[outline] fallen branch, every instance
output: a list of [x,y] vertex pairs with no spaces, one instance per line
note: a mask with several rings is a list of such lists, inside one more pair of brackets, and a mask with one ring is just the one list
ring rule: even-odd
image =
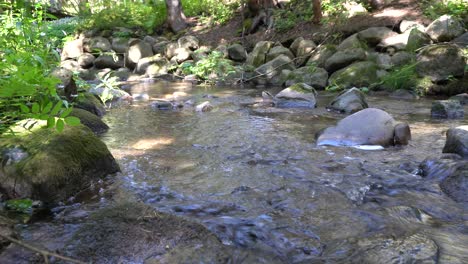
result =
[[0,233],[0,237],[1,237],[10,241],[11,242],[21,246],[25,248],[38,253],[42,255],[44,258],[45,263],[49,263],[48,258],[50,256],[66,261],[73,263],[82,264],[86,264],[86,262],[84,262],[64,256],[60,255],[56,253],[41,249],[24,242],[13,238],[11,237]]

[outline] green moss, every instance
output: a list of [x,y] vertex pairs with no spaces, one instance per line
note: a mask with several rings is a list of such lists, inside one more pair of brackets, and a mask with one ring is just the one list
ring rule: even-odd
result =
[[302,93],[309,93],[313,92],[313,88],[312,87],[307,85],[303,83],[298,83],[293,85],[287,88],[291,89],[290,90]]
[[70,116],[74,116],[80,119],[81,123],[89,128],[94,132],[97,133],[101,133],[107,131],[109,127],[97,116],[94,114],[88,111],[82,109],[76,108],[74,108],[71,113]]
[[368,87],[378,82],[379,81],[377,75],[378,66],[375,63],[368,61],[354,63],[345,68],[338,71],[332,74],[329,80],[330,85],[335,89],[339,90],[354,87]]
[[431,93],[431,91],[434,86],[434,85],[432,82],[430,77],[425,77],[423,78],[419,78],[415,80],[415,91],[420,95],[424,95],[430,93]]

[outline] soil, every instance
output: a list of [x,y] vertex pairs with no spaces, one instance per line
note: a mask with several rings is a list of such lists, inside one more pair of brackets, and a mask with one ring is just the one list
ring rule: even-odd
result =
[[277,32],[274,30],[261,30],[253,34],[245,35],[243,38],[239,32],[242,27],[243,19],[242,13],[238,12],[235,17],[226,24],[213,27],[207,27],[192,19],[192,23],[196,25],[189,29],[188,33],[196,36],[201,40],[203,45],[207,45],[215,47],[221,44],[227,44],[235,42],[239,42],[249,49],[253,47],[256,43],[262,40],[266,40],[277,41],[283,43],[291,43],[296,37],[303,37],[307,39],[311,39],[317,43],[325,41],[335,33],[340,33],[342,38],[344,38],[354,33],[370,27],[388,27],[396,30],[396,28],[402,20],[409,20],[416,21],[424,25],[428,25],[431,21],[424,16],[420,5],[420,1],[410,0],[397,0],[380,10],[352,17],[348,19],[343,23],[337,24],[329,24],[315,25],[310,21],[306,21],[299,23],[293,28],[285,32]]

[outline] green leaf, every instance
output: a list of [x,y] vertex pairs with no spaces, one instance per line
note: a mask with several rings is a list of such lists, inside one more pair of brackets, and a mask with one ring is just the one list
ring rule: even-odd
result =
[[29,107],[25,106],[27,105],[21,104],[19,105],[22,113],[28,114],[30,111]]
[[52,108],[53,107],[53,103],[52,102],[48,102],[44,108],[42,109],[42,113],[44,114],[48,114]]
[[80,119],[76,117],[72,116],[69,116],[65,118],[65,120],[66,124],[72,126],[76,126],[80,124],[81,124]]
[[62,107],[62,101],[58,101],[55,105],[50,113],[50,114],[54,116],[57,115]]
[[56,123],[56,129],[58,132],[62,132],[64,129],[65,124],[64,123],[63,119],[58,119]]
[[64,111],[61,113],[60,118],[64,118],[68,116],[70,116],[68,115],[72,112],[73,108],[69,107],[71,108],[68,108]]
[[52,128],[55,127],[55,117],[49,117],[47,120],[47,126],[48,128]]
[[32,113],[35,114],[39,113],[40,108],[38,103],[36,102],[34,102],[32,106]]

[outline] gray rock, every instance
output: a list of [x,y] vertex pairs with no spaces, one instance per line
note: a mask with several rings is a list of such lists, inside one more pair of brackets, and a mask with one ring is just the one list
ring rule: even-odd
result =
[[396,50],[402,50],[406,49],[410,32],[406,32],[402,34],[391,35],[382,39],[382,41],[376,46],[381,49],[386,50],[390,48],[394,48]]
[[391,58],[391,56],[387,54],[383,53],[376,53],[375,60],[375,61],[379,68],[386,70],[388,70],[392,68],[393,66]]
[[165,55],[166,53],[166,46],[171,42],[167,41],[160,41],[162,42],[158,42],[153,45],[152,44],[152,49],[154,54],[158,54]]
[[276,102],[276,106],[282,108],[316,108],[316,97],[317,93],[314,88],[306,84],[300,83],[287,88],[278,93],[275,97]]
[[468,105],[468,94],[466,93],[461,93],[463,94],[458,94],[449,98],[451,100],[455,100],[459,101],[461,105]]
[[200,104],[196,106],[195,110],[198,112],[208,112],[213,110],[214,108],[209,101],[204,101],[206,102],[200,103]]
[[422,47],[427,45],[431,43],[432,42],[429,36],[425,33],[416,28],[413,28],[410,32],[408,38],[406,49],[407,51],[414,52]]
[[442,152],[445,153],[455,153],[465,158],[466,160],[468,157],[468,126],[461,126],[454,128],[450,128],[447,132],[447,137],[445,145]]
[[244,62],[247,58],[247,53],[245,49],[242,45],[238,44],[232,44],[234,45],[230,45],[227,49],[229,56],[229,58],[233,60],[234,61],[240,62]]
[[112,48],[116,53],[125,54],[128,48],[128,41],[130,41],[126,38],[121,38],[117,37],[112,39]]
[[177,42],[178,42],[179,48],[185,48],[193,51],[199,48],[199,40],[194,36],[184,36],[180,38],[179,38]]
[[115,56],[109,55],[101,55],[94,60],[94,66],[99,69],[103,69],[107,68],[116,69],[120,68],[124,66],[124,60],[122,55],[113,55]]
[[359,39],[357,33],[350,36],[341,42],[336,48],[339,51],[355,48],[366,48],[367,45],[362,41]]
[[146,42],[139,40],[136,40],[129,42],[129,47],[126,53],[126,65],[127,67],[134,68],[140,59],[143,58],[153,56],[153,50],[151,45]]
[[131,95],[128,93],[122,90],[118,89],[110,89],[110,90],[103,87],[93,87],[89,89],[89,93],[93,94],[99,97],[100,98],[105,94],[103,93],[109,93],[109,94],[111,98],[110,100],[115,101],[127,100],[131,99]]
[[173,104],[170,101],[162,99],[158,99],[151,103],[151,107],[156,110],[171,110],[173,108]]
[[366,43],[371,46],[375,46],[381,42],[385,39],[397,35],[397,33],[388,28],[384,27],[373,27],[366,29],[357,33],[357,37],[362,41]]
[[455,18],[449,15],[443,15],[437,19],[432,22],[426,29],[426,33],[436,42],[445,42],[450,41],[455,38],[463,34],[465,30],[461,22]]
[[317,145],[348,146],[371,145],[389,146],[394,144],[394,130],[396,123],[394,119],[387,113],[379,109],[371,108],[367,108],[351,115],[339,121],[335,127],[329,127],[317,135]]
[[52,76],[59,79],[61,81],[61,85],[65,87],[66,86],[70,83],[73,77],[73,71],[70,70],[62,67],[57,67],[52,70],[51,75]]
[[[264,64],[255,69],[255,73],[262,74],[262,78],[259,79],[262,80],[260,79],[265,79],[267,83],[275,77],[280,75],[282,70],[293,70],[295,69],[293,61],[288,57],[284,55],[281,55],[276,58],[275,59]],[[260,78],[257,78],[256,81]]]
[[460,102],[455,100],[438,100],[440,101],[435,101],[432,103],[431,112],[431,117],[436,118],[443,118],[452,119],[463,118],[464,116],[464,109]]
[[270,61],[281,55],[284,55],[290,58],[291,60],[294,59],[294,55],[289,49],[284,47],[280,45],[276,46],[274,46],[274,47],[270,49],[266,56],[266,62]]
[[60,67],[67,69],[71,71],[79,71],[81,67],[80,66],[77,61],[73,60],[65,60],[60,63]]
[[317,67],[324,68],[326,62],[336,51],[336,47],[333,45],[324,45],[317,47],[312,53],[309,59],[306,64],[306,66],[310,66],[313,65]]
[[353,87],[351,89],[344,91],[335,98],[327,107],[329,109],[341,112],[348,113],[352,113],[368,108],[368,104],[365,98],[364,93],[357,88]]
[[468,47],[468,32],[452,40],[451,43],[453,43],[460,47],[460,48],[464,48]]
[[411,63],[411,62],[416,60],[416,56],[412,53],[404,51],[400,51],[396,53],[391,57],[391,64],[397,67],[405,65]]
[[390,94],[389,97],[397,99],[411,100],[415,99],[419,99],[419,96],[412,91],[404,89],[397,89]]
[[466,61],[462,50],[458,47],[455,44],[446,44],[440,44],[429,46],[423,49],[417,57],[416,71],[420,77],[429,77],[433,83],[434,82],[446,81],[450,78],[463,76],[465,71]]
[[341,50],[332,55],[326,62],[325,65],[325,69],[329,72],[334,72],[347,66],[357,61],[361,61],[366,59],[366,53],[363,49],[359,48],[353,48],[351,49]]
[[71,59],[75,59],[79,57],[83,54],[83,39],[76,39],[71,41],[67,41],[64,45],[61,55],[61,60]]
[[157,64],[161,67],[163,67],[168,64],[168,62],[166,58],[161,56],[162,55],[158,54],[150,57],[146,57],[139,60],[135,69],[134,72],[138,74],[142,74],[145,73],[148,67],[153,64]]
[[89,53],[85,53],[78,57],[77,61],[81,68],[82,68],[86,69],[92,67],[95,59],[95,56]]
[[408,145],[408,144],[411,139],[411,131],[409,125],[406,123],[400,123],[394,126],[394,144],[397,145]]
[[91,53],[98,52],[107,52],[111,50],[112,46],[108,39],[103,37],[97,36],[99,37],[93,37],[89,39],[84,39],[83,48],[84,46],[84,51]]
[[296,62],[295,62],[297,66],[301,66],[305,64],[310,57],[317,46],[312,40],[308,40],[301,37],[295,39],[295,41],[291,44],[290,49],[292,52],[296,57]]
[[329,85],[335,85],[342,89],[354,87],[368,87],[372,84],[378,82],[379,78],[377,74],[378,72],[378,66],[374,62],[366,61],[356,62],[342,69],[337,71],[330,76],[328,81]]
[[148,35],[144,37],[143,36],[143,41],[144,41],[151,45],[151,46],[155,44],[158,41],[153,37]]
[[165,54],[168,59],[172,59],[176,54],[176,49],[180,48],[176,42],[170,42],[165,45]]
[[184,47],[179,48],[175,49],[175,56],[172,57],[171,60],[175,60],[177,63],[181,63],[190,59],[193,52],[188,48]]
[[266,56],[270,49],[273,47],[274,43],[270,41],[259,41],[255,46],[252,52],[248,54],[247,61],[246,59],[246,64],[251,65],[255,67],[259,67],[260,65],[264,64],[266,60]]
[[165,63],[164,60],[159,60],[147,66],[146,71],[146,75],[151,78],[154,78],[168,73],[168,65],[170,64]]
[[421,24],[419,22],[406,20],[402,20],[400,23],[399,27],[399,31],[403,33],[408,31],[414,28],[416,28],[420,30],[421,32],[425,32],[425,27]]
[[81,123],[91,129],[94,133],[99,134],[106,132],[109,128],[98,116],[94,114],[83,109],[77,108],[73,108],[72,113],[71,111],[70,116],[78,117],[79,118]]
[[290,86],[297,83],[304,83],[317,89],[323,89],[326,87],[328,78],[328,72],[324,69],[312,66],[308,66],[299,68],[289,73],[288,78],[287,76],[286,86]]
[[[445,179],[439,184],[443,192],[447,194],[451,198],[457,202],[468,204],[468,162],[465,162],[465,165],[457,168],[455,172]],[[466,142],[466,134],[465,136],[465,144]]]
[[120,68],[110,74],[112,75],[110,76],[114,76],[118,78],[120,82],[121,81],[127,81],[132,74],[130,70],[127,68]]

